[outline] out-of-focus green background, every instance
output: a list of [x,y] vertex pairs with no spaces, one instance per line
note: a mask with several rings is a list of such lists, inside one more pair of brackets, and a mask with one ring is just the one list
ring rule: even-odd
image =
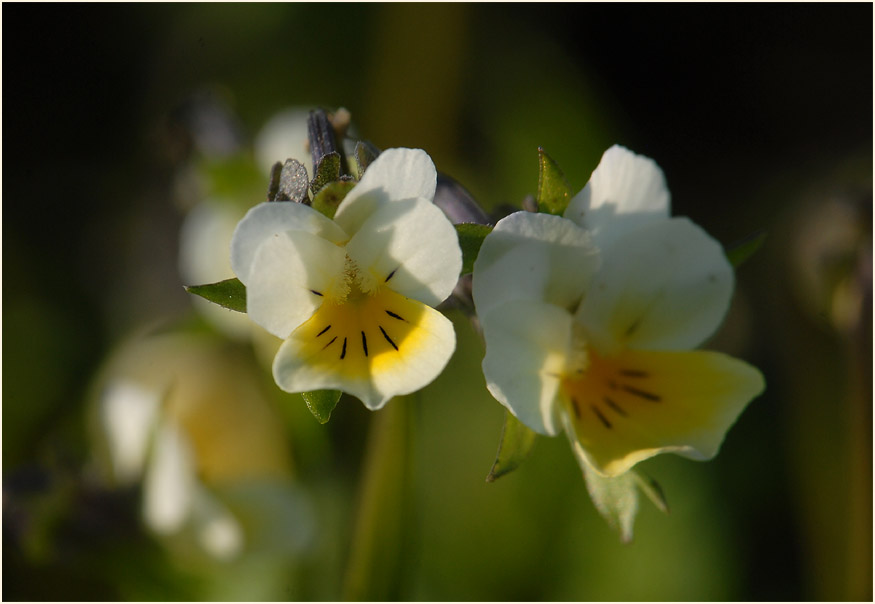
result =
[[94,450],[86,421],[89,393],[100,365],[123,337],[149,322],[182,320],[192,312],[176,266],[183,212],[173,201],[173,180],[190,153],[184,120],[193,98],[218,98],[236,117],[244,143],[277,111],[292,105],[349,108],[360,135],[381,147],[422,147],[488,209],[518,204],[537,188],[537,147],[544,147],[563,167],[575,191],[583,187],[604,149],[616,142],[654,158],[666,172],[675,214],[689,216],[726,245],[762,228],[768,233],[765,247],[738,271],[736,299],[724,327],[709,344],[759,366],[768,388],[743,414],[714,461],[702,464],[666,455],[641,465],[662,483],[672,509],[668,517],[643,503],[633,543],[623,546],[594,510],[566,441],[541,438],[526,465],[491,485],[484,482],[497,447],[504,411],[487,393],[479,367],[483,349],[464,316],[453,313],[460,345],[447,371],[412,405],[411,494],[400,545],[403,572],[386,597],[418,600],[872,600],[872,5],[499,5],[495,4],[3,5],[3,598],[7,600],[197,599],[339,599],[371,415],[356,401],[343,399],[327,426],[316,424],[299,399],[275,397],[295,457],[296,481],[314,502],[312,543],[279,563],[280,573],[263,582],[259,560],[205,565],[169,552],[140,525],[137,491],[114,492],[90,473]]

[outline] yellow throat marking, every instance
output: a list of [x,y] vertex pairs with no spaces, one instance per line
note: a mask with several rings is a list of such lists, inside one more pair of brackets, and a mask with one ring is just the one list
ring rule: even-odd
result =
[[[422,349],[428,340],[432,310],[419,302],[405,297],[391,290],[387,285],[395,271],[389,274],[381,283],[369,275],[364,275],[348,262],[343,292],[338,295],[324,295],[325,300],[311,317],[292,334],[302,344],[302,351],[309,364],[324,367],[326,371],[340,372],[349,376],[365,378],[373,373],[393,368]],[[317,296],[323,296],[321,292],[314,292]]]

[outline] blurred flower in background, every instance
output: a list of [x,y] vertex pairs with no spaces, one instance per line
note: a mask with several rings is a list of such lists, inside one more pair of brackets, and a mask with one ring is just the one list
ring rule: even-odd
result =
[[[204,336],[168,333],[137,338],[113,354],[97,387],[97,440],[103,443],[103,459],[115,484],[122,486],[143,482],[143,517],[148,527],[160,536],[177,537],[187,531],[201,549],[219,559],[238,557],[244,550],[277,549],[285,552],[299,550],[313,530],[308,504],[292,483],[290,450],[278,415],[261,392],[254,368],[220,341]],[[243,509],[239,516],[231,511],[234,501]],[[245,527],[244,519],[257,525]],[[267,496],[263,504],[256,494]]]

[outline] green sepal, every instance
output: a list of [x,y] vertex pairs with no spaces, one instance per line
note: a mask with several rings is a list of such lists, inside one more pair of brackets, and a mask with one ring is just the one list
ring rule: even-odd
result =
[[315,390],[317,391],[305,392],[301,394],[308,408],[320,424],[324,424],[328,422],[331,414],[342,394],[340,391],[332,390]]
[[485,482],[493,482],[498,478],[514,470],[527,458],[533,447],[537,434],[525,426],[512,414],[508,410],[506,418],[497,455]]
[[320,190],[328,184],[339,180],[341,171],[341,156],[335,151],[334,151],[323,156],[319,161],[316,167],[313,179],[310,183],[310,189],[314,197],[318,194]]
[[321,188],[319,192],[314,198],[312,203],[312,207],[330,219],[333,219],[337,208],[356,183],[352,181],[334,181]]
[[564,174],[557,164],[543,149],[539,147],[539,177],[537,203],[539,212],[562,216],[571,198],[571,188]]
[[638,493],[639,479],[634,471],[628,471],[616,477],[608,477],[600,475],[584,460],[578,455],[578,461],[583,473],[588,492],[595,507],[612,528],[619,531],[621,539],[625,544],[632,540],[634,521],[638,511]]
[[493,230],[493,226],[471,223],[462,223],[454,225],[456,229],[463,258],[463,263],[460,275],[464,275],[472,272],[474,264],[485,237]]
[[380,152],[375,146],[368,142],[364,141],[356,142],[354,154],[357,171],[357,177],[360,179],[369,165],[376,159]]
[[188,286],[184,286],[186,291],[189,293],[197,295],[209,301],[217,304],[225,308],[239,312],[246,313],[246,288],[237,278],[231,278],[226,280],[210,284]]
[[669,514],[669,508],[667,500],[661,487],[657,481],[650,477],[636,472],[631,472],[635,477],[638,487],[659,510],[665,514]]
[[737,268],[754,254],[762,245],[766,237],[765,231],[758,231],[731,245],[727,249],[726,254],[727,258],[733,267]]

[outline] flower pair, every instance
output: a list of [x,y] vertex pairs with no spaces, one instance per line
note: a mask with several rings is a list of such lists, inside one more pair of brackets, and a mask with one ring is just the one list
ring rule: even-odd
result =
[[[670,196],[660,169],[653,161],[616,146],[607,151],[586,187],[570,201],[563,216],[518,212],[500,221],[485,239],[473,269],[474,301],[487,345],[483,368],[489,391],[529,428],[549,436],[565,430],[585,468],[603,476],[620,476],[640,461],[664,451],[699,459],[711,458],[744,406],[763,389],[763,379],[755,368],[717,352],[692,351],[716,330],[727,311],[734,284],[733,270],[718,243],[687,219],[670,217]],[[433,308],[451,293],[460,273],[461,255],[454,227],[432,202],[437,174],[429,157],[420,150],[391,149],[378,156],[330,218],[306,205],[273,201],[253,207],[237,228],[232,243],[232,268],[246,286],[249,317],[284,340],[272,367],[277,384],[289,393],[336,388],[357,396],[371,409],[379,409],[390,397],[419,390],[441,373],[456,345],[452,324]]]

